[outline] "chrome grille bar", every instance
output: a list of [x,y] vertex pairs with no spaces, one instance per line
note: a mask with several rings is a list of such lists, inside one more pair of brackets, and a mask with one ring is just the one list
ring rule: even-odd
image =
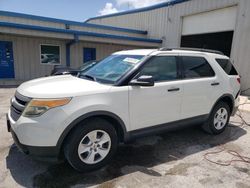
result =
[[31,98],[26,97],[22,95],[17,92],[16,92],[14,97],[11,100],[11,113],[10,113],[13,120],[16,121],[18,120],[25,108],[29,101],[31,101]]

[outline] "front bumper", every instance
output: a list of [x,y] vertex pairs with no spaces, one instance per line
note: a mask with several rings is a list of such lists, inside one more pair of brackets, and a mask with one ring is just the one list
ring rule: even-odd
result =
[[33,158],[44,161],[47,161],[56,162],[62,159],[62,158],[60,155],[60,148],[56,146],[44,146],[46,147],[40,146],[31,146],[23,144],[20,142],[16,134],[13,129],[12,129],[10,120],[8,116],[8,114],[6,114],[7,125],[7,129],[11,134],[15,144],[21,152],[30,156]]
[[53,108],[46,112],[42,115],[38,117],[30,118],[22,116],[21,115],[17,121],[16,121],[12,118],[10,110],[9,109],[8,116],[8,121],[9,119],[11,129],[13,130],[22,144],[27,145],[41,147],[53,147],[57,146],[58,142],[59,139],[63,131],[67,126],[69,124],[68,121],[71,121],[67,114],[65,112],[62,108]]

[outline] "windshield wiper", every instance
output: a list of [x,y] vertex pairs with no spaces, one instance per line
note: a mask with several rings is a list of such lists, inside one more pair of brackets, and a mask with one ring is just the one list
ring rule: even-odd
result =
[[85,74],[82,74],[78,77],[82,78],[86,78],[94,81],[97,81],[95,77]]

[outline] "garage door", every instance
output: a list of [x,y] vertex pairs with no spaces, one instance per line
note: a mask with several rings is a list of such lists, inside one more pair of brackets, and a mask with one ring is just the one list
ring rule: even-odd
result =
[[230,56],[234,30],[236,22],[236,18],[237,8],[236,6],[232,7],[226,8],[188,16],[183,18],[183,24],[181,42],[181,47],[203,48],[217,50],[221,51],[228,56]]
[[190,35],[197,34],[212,33],[216,32],[233,31],[235,27],[236,23],[237,8],[238,7],[234,6],[233,7],[225,8],[207,12],[202,13],[193,15],[187,16],[183,18],[183,22],[182,35]]
[[199,48],[217,50],[223,52],[225,55],[230,56],[231,52],[232,41],[233,37],[233,31],[228,31],[226,32],[220,32],[216,33],[202,34],[192,35],[182,36],[181,41],[181,47]]

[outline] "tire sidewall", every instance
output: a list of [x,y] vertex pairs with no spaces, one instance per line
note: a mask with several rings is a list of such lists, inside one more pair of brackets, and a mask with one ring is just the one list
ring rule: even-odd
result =
[[[231,116],[230,109],[228,105],[229,104],[227,104],[223,102],[219,102],[213,109],[210,115],[209,120],[209,127],[213,134],[219,134],[223,132],[226,128],[229,122],[230,116]],[[214,123],[214,117],[216,113],[220,108],[225,108],[227,111],[228,115],[227,119],[226,124],[223,128],[218,130],[218,129],[215,128]]]
[[[94,170],[100,168],[109,162],[112,158],[116,151],[118,143],[118,140],[116,132],[113,126],[107,121],[103,119],[97,118],[96,119],[92,119],[89,121],[85,121],[81,123],[73,130],[72,134],[70,134],[64,149],[65,156],[68,161],[71,165],[73,167],[77,170],[80,171],[88,171]],[[80,158],[78,154],[78,147],[80,142],[83,138],[85,136],[90,132],[95,130],[101,130],[106,132],[110,136],[111,140],[111,146],[110,150],[108,154],[104,159],[99,162],[95,164],[88,164],[83,162]]]

